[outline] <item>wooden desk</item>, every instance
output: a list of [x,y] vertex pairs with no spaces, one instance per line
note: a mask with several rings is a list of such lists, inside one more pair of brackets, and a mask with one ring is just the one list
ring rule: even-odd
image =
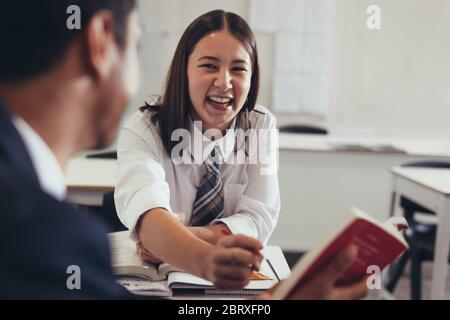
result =
[[67,201],[79,205],[100,206],[102,205],[103,195],[108,192],[113,191],[116,183],[117,161],[115,160],[108,160],[77,158],[69,162],[66,174],[66,181],[68,190]]
[[444,299],[448,267],[448,258],[450,246],[450,169],[410,168],[400,168],[396,167],[391,170],[393,181],[393,190],[396,195],[394,210],[396,215],[400,215],[399,206],[399,200],[402,195],[435,212],[437,217],[437,234],[435,244],[435,254],[433,268],[431,295],[431,299]]

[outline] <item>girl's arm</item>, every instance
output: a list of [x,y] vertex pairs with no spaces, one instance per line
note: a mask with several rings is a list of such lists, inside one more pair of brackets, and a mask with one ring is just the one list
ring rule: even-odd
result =
[[255,239],[243,236],[236,236],[232,235],[221,237],[214,246],[196,236],[164,209],[156,208],[149,211],[142,215],[138,223],[136,230],[139,239],[143,247],[162,260],[187,272],[211,281],[216,286],[223,289],[242,288],[249,282],[253,270],[258,270],[263,257],[258,253],[262,248],[261,243]]
[[220,223],[215,225],[199,227],[188,227],[187,229],[191,231],[194,235],[203,240],[213,245],[217,244],[218,240],[225,236],[230,235],[232,234],[229,228],[224,224]]

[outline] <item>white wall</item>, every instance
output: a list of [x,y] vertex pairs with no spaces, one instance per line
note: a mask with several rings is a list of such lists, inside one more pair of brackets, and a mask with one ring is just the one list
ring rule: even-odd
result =
[[[278,224],[269,242],[291,251],[304,251],[312,248],[316,242],[333,231],[334,226],[347,214],[350,207],[355,206],[365,211],[382,222],[388,218],[391,200],[391,176],[388,170],[393,166],[424,159],[425,158],[400,154],[380,154],[372,153],[338,152],[293,151],[283,150],[280,153],[280,165],[279,176],[281,196],[281,210]],[[439,157],[434,160],[445,160]],[[431,156],[425,159],[433,160]]]
[[[333,102],[333,113],[330,123],[336,133],[361,133],[373,135],[450,138],[450,0],[339,0],[341,10],[338,17],[339,38],[337,42],[335,98]],[[381,9],[382,27],[381,31],[370,31],[366,28],[365,11],[370,4],[377,4]]]

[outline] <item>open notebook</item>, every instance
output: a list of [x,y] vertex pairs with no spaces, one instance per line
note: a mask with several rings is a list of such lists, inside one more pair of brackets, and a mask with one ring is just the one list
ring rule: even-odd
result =
[[230,295],[235,296],[256,295],[271,287],[283,279],[289,276],[290,270],[280,248],[273,246],[269,246],[263,249],[262,253],[265,258],[261,266],[259,274],[254,274],[249,284],[242,290],[217,290],[212,283],[196,276],[183,272],[179,269],[167,264],[155,265],[144,263],[136,254],[136,243],[130,239],[129,231],[124,231],[108,234],[111,250],[113,269],[114,273],[119,276],[118,282],[131,291],[138,294],[168,296],[172,294],[179,295],[194,295],[198,294],[207,295]]

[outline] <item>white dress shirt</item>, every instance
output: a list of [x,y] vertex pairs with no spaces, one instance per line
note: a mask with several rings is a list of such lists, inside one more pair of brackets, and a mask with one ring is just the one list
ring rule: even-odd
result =
[[41,188],[51,196],[60,201],[64,200],[67,192],[65,180],[65,176],[61,167],[55,156],[49,147],[45,142],[22,118],[15,116],[12,121],[19,133],[31,158],[32,163],[37,175]]
[[[115,192],[115,203],[119,217],[123,224],[133,231],[140,216],[149,210],[155,208],[164,208],[185,224],[189,224],[198,186],[206,171],[203,161],[216,145],[220,151],[220,157],[224,163],[221,170],[224,192],[224,215],[213,223],[225,223],[233,234],[242,234],[257,238],[265,244],[275,228],[280,208],[280,197],[277,172],[278,166],[278,135],[270,141],[264,161],[259,161],[257,148],[249,148],[249,158],[258,159],[250,164],[236,164],[235,143],[242,145],[234,130],[228,130],[224,137],[213,141],[206,138],[197,126],[191,122],[190,131],[192,141],[181,158],[187,162],[179,164],[171,158],[165,150],[159,132],[159,126],[151,121],[152,111],[138,111],[129,119],[121,129],[118,142],[118,177]],[[258,132],[266,130],[277,133],[275,117],[264,107],[257,106],[253,112],[248,113],[248,118],[251,128]],[[194,139],[199,137],[202,142],[203,152],[198,153]],[[250,136],[251,143],[257,141]],[[235,122],[230,129],[234,128]]]

